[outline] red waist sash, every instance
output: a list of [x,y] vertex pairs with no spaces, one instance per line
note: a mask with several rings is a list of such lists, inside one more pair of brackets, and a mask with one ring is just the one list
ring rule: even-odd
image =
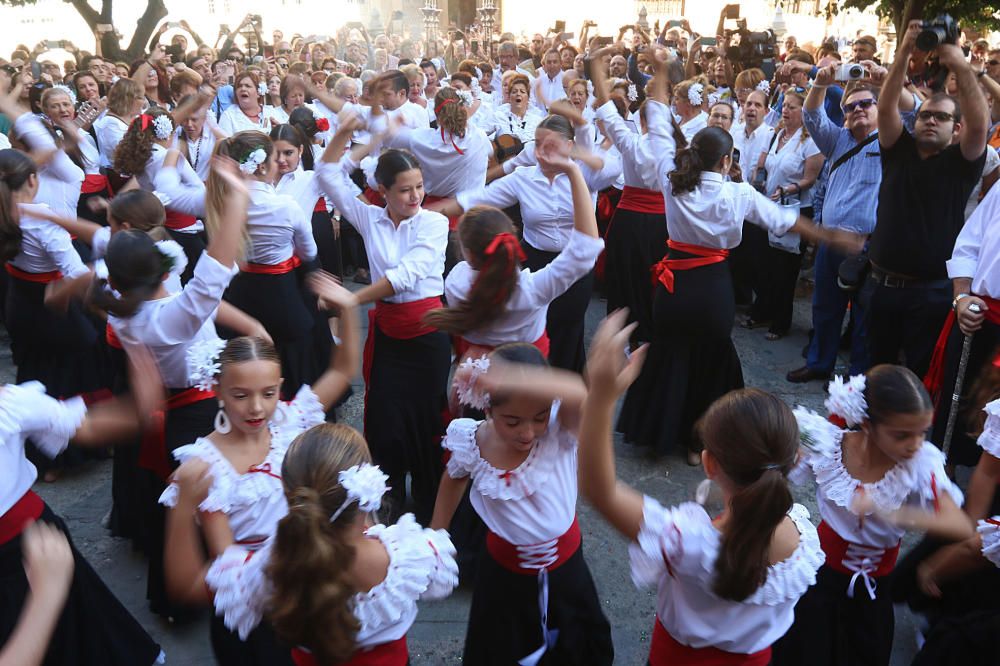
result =
[[771,648],[769,647],[756,653],[746,654],[727,652],[714,647],[695,648],[679,643],[663,626],[657,617],[652,637],[649,661],[651,666],[691,666],[695,665],[712,666],[767,666],[771,660]]
[[[496,348],[494,346],[471,342],[465,338],[460,336],[454,336],[453,343],[456,355],[459,360],[468,355],[478,357],[485,354],[488,354]],[[550,348],[550,340],[545,330],[543,334],[536,340],[530,343],[538,349],[548,359]]]
[[319,197],[314,207],[313,211],[314,213],[319,212],[323,213],[327,212],[327,208],[326,201],[324,197]]
[[[422,204],[423,206],[444,201],[451,197],[442,197],[430,194],[426,194]],[[461,213],[460,215],[448,216],[449,224],[449,230],[453,231],[456,229],[461,217]]]
[[59,270],[42,273],[32,273],[24,271],[8,262],[5,266],[7,273],[13,277],[21,280],[35,283],[44,284],[55,282],[63,278],[62,274]]
[[403,303],[378,302],[368,312],[369,329],[363,352],[363,375],[366,385],[366,396],[374,357],[375,327],[391,338],[403,340],[413,339],[437,330],[424,324],[422,320],[427,313],[443,306],[440,295],[419,300]]
[[660,281],[670,294],[674,292],[674,271],[682,271],[724,262],[730,251],[726,249],[711,248],[668,240],[667,244],[670,249],[689,254],[696,255],[692,258],[676,259],[670,259],[669,255],[652,267],[653,285]]
[[[347,662],[342,662],[339,666],[405,666],[409,660],[409,655],[405,635],[399,639],[367,649],[359,649]],[[296,666],[321,666],[312,654],[300,648],[292,648],[292,659]]]
[[257,274],[280,275],[290,273],[301,265],[301,259],[294,255],[286,260],[277,264],[260,264],[248,262],[240,265],[240,270],[246,273]]
[[617,206],[618,208],[631,211],[650,214],[665,215],[664,200],[662,192],[655,190],[650,190],[626,185],[623,190],[622,196]]
[[40,517],[44,509],[44,503],[39,496],[29,489],[10,509],[0,517],[0,545],[4,544],[21,534],[28,525]]
[[109,183],[107,177],[101,174],[90,174],[85,176],[84,180],[81,186],[81,194],[89,194],[107,192],[109,188]]
[[[513,573],[535,576],[543,569],[550,572],[562,565],[579,550],[582,540],[577,518],[574,516],[574,521],[566,533],[554,539],[542,543],[527,545],[518,545],[510,543],[490,530],[487,534],[486,543],[488,552],[496,562]],[[510,475],[506,472],[506,480],[510,484]]]
[[165,225],[168,229],[179,230],[187,228],[193,225],[197,222],[197,218],[193,216],[183,214],[168,208],[166,208]]
[[[949,312],[936,342],[931,362],[927,373],[924,379],[924,384],[934,401],[935,405],[938,404],[944,379],[944,368],[947,344],[951,332],[957,321],[957,317],[954,307]],[[984,314],[986,320],[1000,326],[1000,300],[978,295],[987,305],[988,309]]]
[[861,578],[871,598],[875,599],[876,581],[872,580],[892,573],[898,556],[900,546],[899,542],[891,549],[852,543],[845,540],[823,520],[817,528],[821,546],[826,556],[826,565],[840,573],[852,576],[847,592],[848,596],[853,598],[856,579]]
[[106,343],[111,347],[119,350],[123,349],[123,345],[113,329],[110,323],[106,323],[105,335]]
[[159,411],[153,414],[152,423],[142,439],[138,461],[139,466],[155,473],[162,480],[166,481],[172,472],[166,448],[165,424],[166,412],[184,407],[205,400],[214,398],[216,394],[212,391],[203,391],[196,387],[191,387],[169,397],[166,402],[165,411]]

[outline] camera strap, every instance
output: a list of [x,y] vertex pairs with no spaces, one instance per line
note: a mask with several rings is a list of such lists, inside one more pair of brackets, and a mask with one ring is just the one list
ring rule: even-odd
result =
[[866,147],[878,139],[878,132],[875,132],[863,141],[857,144],[852,148],[840,156],[832,165],[829,172],[829,176],[831,177],[836,169],[850,159],[858,154]]

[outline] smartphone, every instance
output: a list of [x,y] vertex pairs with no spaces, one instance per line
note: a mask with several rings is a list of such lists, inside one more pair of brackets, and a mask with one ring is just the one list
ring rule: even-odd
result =
[[347,23],[345,27],[349,29],[355,29],[362,30],[364,26],[363,26],[362,22],[358,21],[353,21]]
[[600,36],[592,39],[590,44],[598,48],[602,48],[610,45],[614,41],[610,36],[604,37],[605,36]]
[[168,28],[179,28],[181,27],[179,22],[175,21],[171,21],[167,23]]
[[473,53],[478,53],[479,49],[479,41],[474,39],[475,40],[471,40],[470,45],[471,49]]
[[557,20],[554,27],[553,32],[557,34],[565,33],[566,22],[563,20]]
[[575,33],[573,32],[563,32],[565,33],[561,33],[560,38],[563,41],[567,41],[573,39],[575,39]]
[[227,34],[231,32],[231,31],[228,24],[220,24],[220,30],[224,31]]
[[678,27],[682,27],[683,23],[681,20],[670,20],[666,23],[668,28]]
[[61,48],[62,45],[60,41],[52,40],[47,40],[45,43],[48,48],[53,49],[57,48]]
[[724,7],[722,14],[723,18],[728,19],[740,19],[740,4],[729,4]]
[[717,38],[713,37],[701,37],[699,43],[703,46],[717,46]]

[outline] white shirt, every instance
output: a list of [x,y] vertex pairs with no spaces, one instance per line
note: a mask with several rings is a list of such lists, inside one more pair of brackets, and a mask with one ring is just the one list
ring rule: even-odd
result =
[[53,137],[35,114],[27,113],[21,115],[15,120],[13,130],[31,149],[45,152],[54,151],[52,158],[38,170],[38,190],[35,198],[35,202],[48,204],[59,216],[75,219],[81,188],[84,178],[84,171],[73,162],[64,151],[58,148]]
[[251,180],[246,182],[251,198],[248,213],[247,229],[250,239],[246,260],[256,264],[275,265],[291,258],[293,254],[304,261],[313,260],[317,254],[317,247],[314,239],[310,220],[292,197],[278,193],[272,185],[258,181]]
[[132,317],[121,319],[109,316],[109,322],[123,344],[142,344],[149,348],[156,359],[164,385],[173,389],[183,389],[191,386],[186,355],[188,348],[196,342],[219,340],[213,320],[223,294],[235,273],[221,264],[204,251],[196,265],[191,279],[179,294],[173,294],[161,299],[146,301]]
[[[385,121],[390,123],[398,119],[402,126],[412,129],[421,129],[430,127],[426,109],[408,100],[394,110],[383,109]],[[347,103],[343,107],[354,112],[368,124],[371,124],[371,107],[358,104]]]
[[[279,105],[275,106],[267,106],[266,109],[269,122],[272,118],[276,124],[287,124],[290,119],[290,113],[286,112],[283,106]],[[313,105],[307,103],[302,105],[302,107],[306,108],[315,116],[319,115]]]
[[635,543],[628,546],[633,582],[640,587],[657,586],[657,619],[677,642],[697,649],[711,647],[738,654],[751,654],[766,649],[786,633],[793,623],[795,606],[799,599],[816,580],[816,573],[825,559],[806,507],[795,504],[788,513],[799,533],[799,542],[794,552],[781,562],[768,566],[765,581],[754,593],[742,601],[723,600],[712,591],[713,575],[723,538],[702,506],[689,502],[667,509],[648,496],[644,500],[643,521]]
[[417,159],[421,166],[425,192],[438,197],[450,197],[461,191],[479,187],[485,182],[489,158],[492,148],[490,141],[482,130],[467,126],[465,137],[454,136],[445,130],[443,140],[441,130],[428,128],[417,130],[403,129],[385,140],[386,147],[409,150]]
[[[802,138],[802,128],[799,128],[779,150],[779,146],[784,130],[779,130],[778,138],[771,145],[766,155],[765,166],[768,175],[764,190],[769,194],[775,192],[778,187],[784,187],[791,183],[797,182],[804,176],[806,159],[821,153],[819,149],[810,137]],[[796,254],[800,253],[800,236],[796,233],[787,233],[779,236],[769,231],[769,243],[774,247]],[[812,198],[811,187],[793,197],[783,206],[797,212],[803,207],[811,206]],[[779,199],[778,205],[782,205]]]
[[471,477],[470,502],[490,530],[508,542],[517,545],[537,544],[560,537],[568,531],[576,517],[577,483],[577,439],[573,434],[563,429],[558,420],[559,402],[553,402],[546,433],[538,438],[526,459],[515,469],[508,471],[499,470],[482,458],[477,439],[478,428],[486,422],[469,419],[455,419],[450,423],[441,445],[451,453],[446,469],[452,479]]
[[700,182],[693,191],[674,196],[668,175],[675,169],[674,156],[676,151],[669,109],[663,104],[650,100],[647,104],[648,135],[660,160],[657,172],[660,178],[660,188],[664,196],[666,217],[669,236],[672,240],[710,248],[729,249],[739,245],[742,238],[742,222],[747,220],[777,234],[784,234],[797,221],[797,211],[780,207],[756,191],[747,183],[734,183],[725,181],[720,173],[703,171]]
[[33,443],[49,458],[53,458],[66,449],[69,440],[80,426],[86,416],[87,408],[81,396],[64,401],[57,400],[46,395],[44,386],[36,380],[19,385],[9,384],[0,388],[0,464],[4,472],[0,476],[0,516],[6,513],[30,489],[37,477],[37,469],[25,456],[25,439],[30,437]]
[[[211,157],[214,151],[216,140],[215,134],[209,129],[207,120],[199,139],[188,141],[188,153],[185,157],[201,181],[206,182],[211,171]],[[177,128],[176,134],[179,138],[183,128]]]
[[372,283],[387,277],[395,293],[384,300],[393,303],[405,303],[440,296],[443,292],[444,259],[448,241],[448,219],[438,213],[421,209],[412,217],[401,221],[398,226],[393,223],[385,209],[365,204],[356,198],[357,187],[349,180],[348,171],[358,166],[348,161],[343,163],[320,163],[317,174],[335,205],[362,236],[369,261]]
[[[520,342],[531,343],[539,339],[545,331],[547,310],[550,303],[591,270],[604,246],[603,240],[580,233],[574,229],[571,233],[568,245],[553,261],[535,273],[526,268],[519,273],[517,282],[504,307],[504,313],[485,328],[469,331],[462,336],[471,343],[495,347],[507,343]],[[463,260],[455,266],[445,279],[445,293],[449,303],[456,304],[467,300],[472,286],[480,273]]]
[[[182,155],[174,168],[164,168],[163,164],[168,152],[165,147],[153,143],[150,157],[142,173],[135,175],[141,188],[150,191],[159,191],[166,195],[167,200],[164,204],[165,208],[183,214],[200,218],[204,217],[205,184]],[[204,229],[203,223],[199,220],[193,224],[178,231],[185,233],[197,233]]]
[[79,148],[84,160],[83,168],[85,175],[93,175],[100,174],[101,170],[101,157],[93,136],[88,132],[81,128],[77,128],[78,142]]
[[310,221],[319,198],[323,196],[315,171],[305,171],[300,163],[296,170],[282,175],[275,188],[278,194],[294,199],[306,217]]
[[44,204],[35,204],[20,207],[20,225],[22,236],[19,253],[9,262],[17,268],[28,273],[46,273],[59,270],[65,278],[73,278],[83,274],[88,270],[73,245],[71,236],[65,229],[49,221],[32,217],[31,212],[33,208],[43,209],[50,208]]
[[997,169],[1000,165],[1000,157],[995,148],[987,145],[986,158],[982,173],[983,178],[978,181],[971,194],[965,208],[964,215],[967,221],[980,202],[980,196],[983,185],[983,179]]
[[264,105],[258,119],[250,118],[245,114],[235,102],[221,114],[219,121],[220,128],[225,134],[230,136],[240,131],[255,130],[265,133],[269,133],[271,128],[269,117],[272,112],[272,107]]
[[[536,85],[540,87],[542,96],[549,105],[556,100],[567,98],[565,92],[563,85],[563,72],[560,70],[554,78],[550,78],[548,74],[542,70],[537,79]],[[543,106],[540,99],[536,96],[533,102],[536,108],[544,113],[547,112],[547,107]]]
[[682,124],[680,124],[681,132],[689,143],[698,131],[707,127],[708,115],[705,111],[701,111],[700,113]]
[[127,124],[118,117],[106,113],[93,122],[93,127],[96,133],[97,143],[100,153],[100,166],[109,169],[113,168],[115,151],[128,128]]
[[535,131],[540,123],[545,117],[529,104],[523,116],[519,117],[511,111],[509,104],[502,104],[496,108],[492,124],[492,131],[497,136],[508,134],[515,136],[526,144],[535,141]]
[[659,175],[656,171],[658,159],[647,137],[633,131],[618,113],[613,103],[609,101],[597,109],[596,115],[604,124],[605,129],[621,155],[624,185],[655,191],[659,191]]
[[760,155],[768,150],[768,146],[774,133],[774,128],[763,122],[747,136],[745,123],[734,124],[731,132],[734,142],[734,146],[740,153],[740,167],[745,182],[751,182],[751,172],[756,168]]
[[963,277],[972,279],[971,291],[976,294],[988,296],[992,298],[1000,298],[1000,187],[994,186],[966,222],[956,239],[951,259],[946,263],[949,277],[953,279]]

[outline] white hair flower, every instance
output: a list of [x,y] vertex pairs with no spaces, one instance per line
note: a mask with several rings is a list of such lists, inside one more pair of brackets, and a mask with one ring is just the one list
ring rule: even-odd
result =
[[263,163],[267,161],[267,156],[265,152],[262,148],[258,148],[253,151],[240,163],[239,167],[241,172],[247,175],[253,175]]
[[629,83],[627,93],[627,98],[630,102],[634,102],[638,100],[638,89],[635,83]]
[[258,85],[258,92],[259,96],[266,96],[268,92],[268,85],[264,82],[260,82]]
[[839,441],[836,436],[839,429],[832,423],[813,411],[799,405],[793,410],[798,426],[800,443],[802,447],[811,452],[825,454],[830,452],[835,446],[835,442]]
[[159,140],[166,140],[171,136],[174,130],[173,124],[169,115],[159,115],[153,119],[152,125],[153,125],[155,137]]
[[[471,83],[471,90],[474,98],[479,98],[482,91],[482,89],[478,78],[473,77]],[[481,76],[481,73],[478,74]]]
[[199,341],[191,345],[186,353],[189,383],[202,391],[211,391],[215,383],[215,377],[219,374],[221,367],[219,361],[219,356],[226,343],[222,339],[216,339]]
[[481,387],[477,386],[479,378],[489,370],[490,362],[488,356],[484,355],[478,359],[468,358],[461,364],[455,374],[454,383],[459,403],[477,409],[484,410],[490,406],[489,392],[483,391]]
[[178,276],[182,274],[186,268],[188,263],[187,256],[182,247],[175,240],[163,240],[156,243],[157,250],[171,262],[170,273]]
[[848,427],[853,427],[863,422],[867,417],[867,403],[864,395],[866,384],[866,379],[864,375],[853,375],[845,382],[842,376],[837,376],[828,384],[828,391],[829,395],[824,404],[830,413],[843,419]]
[[704,100],[703,97],[704,85],[700,83],[694,83],[689,86],[687,94],[687,98],[690,104],[697,107],[701,106]]
[[53,86],[53,89],[59,90],[66,94],[70,99],[75,106],[77,102],[77,97],[75,93],[72,88],[66,85],[62,84],[57,84]]
[[760,82],[756,87],[756,90],[762,91],[766,95],[770,95],[770,85],[769,81],[765,79]]
[[341,471],[338,476],[340,484],[344,487],[347,497],[340,507],[332,514],[329,522],[333,523],[345,511],[350,504],[356,501],[361,511],[365,513],[370,513],[380,508],[382,498],[389,489],[386,484],[388,477],[378,466],[367,463],[363,463]]
[[467,107],[471,107],[473,103],[473,93],[469,90],[462,90],[454,89],[463,106]]

